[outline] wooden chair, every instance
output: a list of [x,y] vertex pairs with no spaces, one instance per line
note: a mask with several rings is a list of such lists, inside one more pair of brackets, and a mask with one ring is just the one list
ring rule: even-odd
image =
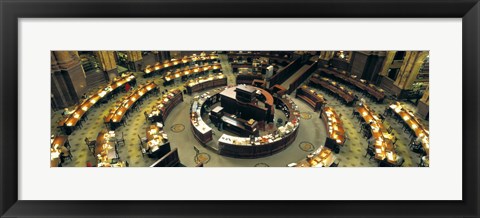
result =
[[96,142],[94,141],[90,141],[86,136],[85,141],[85,142],[89,150],[92,154],[93,155],[94,155],[96,144]]
[[106,118],[106,116],[103,117],[104,124],[107,129],[110,129],[110,126],[108,122],[105,122]]
[[277,120],[277,127],[281,126],[283,123],[283,119],[279,118]]
[[112,164],[115,164],[119,162],[120,160],[120,158],[117,152],[116,151],[116,156],[114,159],[113,157],[110,163]]
[[142,157],[145,157],[146,154],[148,157],[148,153],[147,150],[141,145],[143,144],[139,144],[139,147],[142,154]]
[[147,143],[147,138],[145,137],[142,138],[140,135],[137,135],[141,143],[142,144]]
[[338,167],[340,162],[341,161],[334,161],[331,165],[330,167]]
[[146,157],[144,156],[149,154],[148,153],[144,146],[145,145],[143,144],[147,142],[146,138],[141,138],[140,135],[137,135],[139,139],[140,142],[139,147],[142,154],[142,157]]
[[149,119],[147,111],[144,111],[144,115],[146,120],[147,125],[149,123]]
[[121,136],[121,138],[116,138],[116,144],[120,146],[125,146],[125,143],[124,134],[122,131]]
[[402,159],[400,163],[401,164],[396,165],[399,167],[402,167],[403,163],[404,165],[405,159]]
[[393,129],[393,127],[391,125],[387,130],[388,133],[392,133]]
[[367,149],[365,156],[366,158],[367,154],[369,156],[369,160],[370,160],[375,157],[375,152],[374,147],[368,146]]
[[67,159],[69,159],[71,162],[73,157],[71,153],[72,152],[68,152],[68,154],[66,155],[62,152],[60,155],[61,163],[62,163]]

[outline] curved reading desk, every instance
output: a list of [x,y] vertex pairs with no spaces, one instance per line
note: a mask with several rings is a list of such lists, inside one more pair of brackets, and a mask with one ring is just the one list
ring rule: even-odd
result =
[[128,83],[134,84],[136,80],[134,74],[125,74],[119,79],[114,81],[107,86],[99,90],[94,94],[90,96],[77,106],[72,113],[58,123],[58,126],[67,134],[71,134],[78,124],[82,118],[88,111],[91,108],[98,102],[105,97],[117,92],[121,86],[122,87]]
[[349,105],[353,104],[355,100],[355,96],[353,92],[348,90],[344,87],[340,85],[336,82],[332,81],[327,78],[323,77],[319,77],[315,75],[309,80],[311,85],[312,84],[317,87],[320,87],[327,90],[341,98],[342,98],[345,104]]
[[194,63],[200,61],[214,61],[218,60],[218,55],[214,54],[210,54],[212,55],[199,56],[195,56],[185,57],[184,58],[179,60],[175,59],[171,59],[170,61],[166,61],[162,63],[157,63],[153,66],[147,66],[147,67],[144,71],[145,75],[149,75],[164,70],[168,70],[176,66],[192,63]]
[[330,149],[326,147],[322,146],[321,147],[306,156],[306,158],[299,161],[292,166],[297,167],[327,167],[331,166],[334,162],[336,158]]
[[146,114],[146,118],[150,120],[152,122],[161,122],[163,123],[167,118],[169,114],[176,106],[182,102],[183,102],[183,95],[181,91],[177,89],[172,89],[174,90],[171,90],[165,94],[157,101],[155,106],[153,106],[151,112]]
[[408,111],[404,108],[402,106],[399,102],[394,103],[396,104],[391,104],[389,107],[396,115],[397,116],[412,130],[417,138],[421,138],[421,140],[422,146],[427,155],[429,155],[429,130],[427,130],[425,126],[419,121],[417,119],[412,113]]
[[378,87],[373,84],[370,84],[365,80],[357,78],[356,75],[349,75],[344,72],[340,72],[333,70],[323,68],[323,69],[320,71],[326,74],[330,75],[341,80],[345,82],[353,85],[359,89],[365,92],[366,92],[377,100],[377,102],[381,102],[385,99],[386,95],[383,89],[382,89]]
[[296,98],[299,98],[304,101],[308,104],[316,111],[322,108],[323,105],[326,104],[326,101],[322,95],[317,93],[312,89],[309,89],[308,86],[302,86],[296,90]]
[[378,115],[371,111],[371,109],[367,105],[363,104],[359,106],[358,105],[357,110],[365,122],[370,125],[370,129],[374,140],[373,145],[375,149],[375,159],[382,161],[386,161],[390,164],[394,165],[397,164],[397,160],[399,157],[396,153],[394,148],[393,139],[393,135],[390,134],[385,127],[382,122]]
[[124,97],[124,99],[116,104],[113,109],[111,109],[109,114],[105,117],[104,121],[106,124],[110,124],[110,128],[114,129],[120,125],[125,115],[132,106],[140,99],[144,97],[149,93],[155,91],[157,86],[154,82],[150,82],[145,85],[138,87],[133,93],[128,96]]
[[214,71],[218,72],[218,71],[222,70],[220,62],[216,64],[206,65],[202,66],[194,67],[177,71],[176,72],[172,71],[167,72],[166,74],[163,78],[167,84],[170,83],[177,78],[182,78],[186,76],[191,75],[199,74],[210,71]]
[[219,73],[215,75],[211,75],[207,77],[202,77],[188,81],[184,86],[185,86],[188,93],[191,94],[195,92],[198,92],[203,90],[221,86],[223,86],[227,85],[227,77],[222,74],[223,73]]
[[344,130],[343,123],[340,116],[335,112],[333,108],[329,107],[325,106],[320,114],[320,116],[324,124],[327,131],[327,139],[325,143],[326,147],[331,149],[337,153],[339,152],[340,147],[344,145],[346,141],[345,128]]

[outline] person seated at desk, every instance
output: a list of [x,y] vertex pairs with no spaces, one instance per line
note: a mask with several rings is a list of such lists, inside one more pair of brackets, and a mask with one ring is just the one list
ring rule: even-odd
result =
[[359,105],[362,106],[366,104],[366,100],[364,98],[360,98],[360,102]]
[[413,147],[414,152],[415,150],[419,151],[422,146],[422,142],[423,138],[421,137],[417,137],[412,143],[411,147]]
[[64,111],[62,113],[63,116],[67,116],[73,113],[75,111],[73,110],[70,111],[68,108],[64,108]]
[[70,151],[69,149],[64,146],[60,145],[55,145],[54,150],[60,154],[59,157],[61,161],[61,163],[63,163],[65,159],[66,158],[71,156]]
[[420,160],[419,166],[425,167],[429,167],[429,157],[427,154],[426,156],[422,156]]
[[371,137],[367,140],[368,146],[372,146],[372,148],[376,140],[373,136]]
[[402,166],[405,161],[403,157],[399,155],[396,155],[397,159],[396,157],[396,166],[400,167],[401,166]]
[[416,146],[417,145],[421,145],[422,141],[422,137],[417,137],[414,142]]

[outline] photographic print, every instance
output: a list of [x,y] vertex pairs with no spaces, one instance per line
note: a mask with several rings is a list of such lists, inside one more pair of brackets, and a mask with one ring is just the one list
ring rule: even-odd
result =
[[51,128],[50,167],[429,167],[429,51],[51,51]]

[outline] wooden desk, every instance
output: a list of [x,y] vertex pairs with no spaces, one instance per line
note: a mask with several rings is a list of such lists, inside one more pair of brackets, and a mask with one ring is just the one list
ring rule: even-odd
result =
[[184,77],[185,76],[192,75],[205,72],[212,70],[219,70],[221,69],[221,65],[220,63],[216,63],[218,64],[206,65],[197,67],[184,70],[176,72],[171,71],[167,73],[164,77],[164,79],[167,83],[168,82],[176,78]]
[[298,88],[296,92],[296,98],[299,98],[303,100],[311,106],[312,106],[315,111],[316,111],[322,108],[322,105],[326,103],[326,101],[321,94],[316,93],[314,90],[310,89],[306,86],[301,86],[303,87]]
[[304,159],[299,161],[296,166],[297,167],[328,167],[332,165],[336,158],[333,154],[332,150],[328,149],[330,148],[324,147],[323,146],[311,153]]
[[[61,165],[61,159],[60,157],[62,148],[70,147],[69,146],[69,141],[67,136],[62,135],[58,135],[51,139],[51,163],[50,167],[57,167]],[[68,152],[70,152],[69,149]]]
[[163,95],[157,102],[155,106],[153,106],[152,110],[148,115],[149,119],[150,119],[154,122],[164,122],[167,118],[169,114],[175,107],[176,106],[182,102],[183,102],[183,94],[180,90],[176,89],[174,89]]
[[[169,139],[166,137],[166,133],[162,130],[164,129],[159,127],[160,126],[155,125],[151,124],[153,125],[149,125],[146,129],[146,134],[147,142],[154,141],[160,141],[163,143],[164,143]],[[147,150],[149,149],[147,148],[146,148]]]
[[167,135],[163,130],[163,128],[161,128],[157,125],[151,125],[146,128],[146,134],[147,142],[148,143],[144,144],[144,148],[150,153],[147,155],[151,158],[161,158],[171,150]]
[[54,148],[56,146],[68,147],[69,143],[68,137],[63,135],[57,135],[57,137],[56,135],[52,141],[51,139],[51,148]]
[[230,63],[232,68],[233,69],[234,69],[233,71],[235,72],[235,69],[240,68],[253,68],[253,63],[238,63],[232,62]]
[[176,148],[175,148],[166,154],[161,158],[152,164],[150,167],[177,167],[182,166],[179,159],[178,153],[178,149]]
[[291,99],[286,96],[283,98],[275,98],[275,102],[277,102],[278,106],[285,114],[288,119],[285,125],[280,127],[273,133],[256,137],[254,137],[253,141],[248,137],[239,137],[223,134],[218,141],[219,154],[225,156],[240,158],[256,158],[269,156],[285,149],[295,140],[298,132],[300,114],[296,106]]
[[318,62],[316,61],[309,65],[308,64],[304,65],[289,78],[288,79],[287,81],[291,81],[293,78],[293,80],[289,85],[289,87],[287,93],[290,94],[298,88],[311,74],[317,70],[317,68]]
[[213,139],[212,134],[212,129],[206,124],[202,118],[202,116],[205,112],[205,107],[210,106],[217,102],[219,98],[219,93],[223,90],[214,90],[210,95],[204,94],[198,97],[194,102],[190,111],[191,115],[191,128],[194,135],[197,140],[203,144],[205,144],[209,142]]
[[259,135],[259,131],[257,127],[258,122],[254,121],[256,122],[251,126],[248,126],[247,122],[248,121],[237,117],[234,117],[230,114],[226,113],[219,119],[221,120],[219,121],[223,123],[223,128],[235,133],[242,137],[248,137],[251,135],[257,136]]
[[58,124],[58,126],[67,130],[65,133],[70,134],[73,129],[68,127],[75,127],[81,119],[83,115],[87,113],[87,111],[91,108],[104,97],[108,95],[113,92],[127,83],[135,81],[135,76],[131,74],[128,74],[113,82],[106,87],[101,89],[87,99],[82,102],[81,104],[77,105],[73,113],[69,115],[64,119],[61,120]]
[[197,79],[193,80],[191,80],[184,85],[186,88],[188,93],[191,94],[195,92],[198,92],[203,90],[212,88],[220,86],[224,86],[227,85],[227,78],[221,73],[218,74],[213,76],[205,77],[201,77]]
[[397,158],[397,154],[395,153],[394,146],[392,142],[393,137],[387,130],[381,121],[377,114],[373,113],[364,103],[362,106],[357,107],[357,110],[360,114],[365,122],[370,125],[371,129],[372,136],[375,140],[374,144],[375,150],[375,158],[379,160],[383,160],[386,158],[388,162],[392,164],[396,164]]
[[310,84],[311,84],[317,87],[321,87],[333,93],[338,96],[344,100],[345,104],[349,105],[353,104],[353,103],[355,99],[354,93],[348,90],[344,87],[335,82],[328,79],[329,78],[321,77],[314,77],[317,75],[314,75],[310,80]]
[[263,80],[264,78],[262,74],[244,73],[239,73],[236,77],[236,84],[252,84],[253,81],[257,79],[259,80]]
[[343,72],[339,72],[334,70],[323,68],[322,68],[321,72],[339,79],[343,81],[344,82],[351,84],[355,86],[359,89],[366,92],[376,99],[379,103],[380,102],[384,100],[386,96],[383,89],[382,89],[378,87],[373,84],[369,84],[366,80],[355,78],[357,77],[353,75],[349,75]]
[[97,158],[97,165],[101,166],[105,165],[108,166],[111,162],[114,159],[118,158],[115,148],[116,139],[115,136],[115,132],[113,131],[109,131],[106,129],[102,129],[97,136],[96,140],[95,151],[94,153]]
[[251,85],[259,88],[263,88],[262,89],[266,87],[266,84],[264,80],[254,79],[251,84]]
[[[263,121],[272,122],[274,114],[274,103],[273,96],[267,91],[260,88],[248,85],[238,85],[236,86],[227,88],[220,93],[221,97],[221,105],[224,109],[225,112],[232,114],[239,114],[239,117],[245,119],[253,119],[260,122]],[[252,93],[253,99],[242,99],[242,89],[245,89]],[[264,102],[266,105],[259,104],[259,102]],[[257,95],[258,91],[260,91],[261,95]]]
[[270,64],[270,61],[264,59],[267,59],[264,57],[256,57],[258,58],[252,57],[247,57],[247,60],[245,60],[241,57],[238,57],[242,59],[238,60],[230,57],[229,62],[234,73],[239,72],[239,69],[251,69],[248,71],[250,71],[258,73],[265,73],[266,69]]
[[429,155],[429,130],[411,113],[404,108],[402,106],[399,102],[394,103],[396,104],[392,104],[388,107],[406,123],[415,134],[418,138],[422,138],[422,148],[423,146],[425,152]]
[[125,98],[111,110],[109,114],[104,119],[105,123],[117,124],[121,122],[123,118],[126,113],[137,101],[148,93],[156,89],[157,85],[153,82],[149,82],[148,84],[141,86],[131,94]]
[[181,59],[182,60],[173,59],[169,61],[165,61],[164,63],[157,63],[153,66],[149,66],[144,70],[145,74],[149,74],[158,71],[166,69],[169,69],[175,66],[177,66],[181,64],[186,64],[191,62],[204,61],[211,61],[218,60],[218,55],[212,54],[211,55],[203,56],[192,56]]
[[[261,58],[259,57],[267,58],[272,60],[272,62],[279,63],[289,63],[291,60],[293,52],[284,52],[280,53],[270,52],[241,52],[243,53],[237,52],[229,52],[227,54],[230,60],[231,59],[238,58],[240,57],[245,58],[243,57],[252,58]],[[287,55],[287,57],[284,56]]]
[[287,79],[299,69],[301,68],[302,64],[301,57],[297,58],[293,61],[291,62],[285,67],[281,69],[275,74],[272,77],[268,78],[269,84],[269,88],[277,84],[280,84],[287,80]]
[[335,112],[333,108],[329,107],[324,107],[321,113],[321,117],[327,131],[327,138],[330,139],[325,144],[325,146],[333,150],[335,150],[339,149],[338,146],[343,146],[346,140],[345,131],[343,127],[343,123],[339,115]]
[[288,90],[284,87],[278,84],[277,84],[273,86],[269,89],[273,95],[273,93],[275,93],[279,96],[282,96],[287,93]]

